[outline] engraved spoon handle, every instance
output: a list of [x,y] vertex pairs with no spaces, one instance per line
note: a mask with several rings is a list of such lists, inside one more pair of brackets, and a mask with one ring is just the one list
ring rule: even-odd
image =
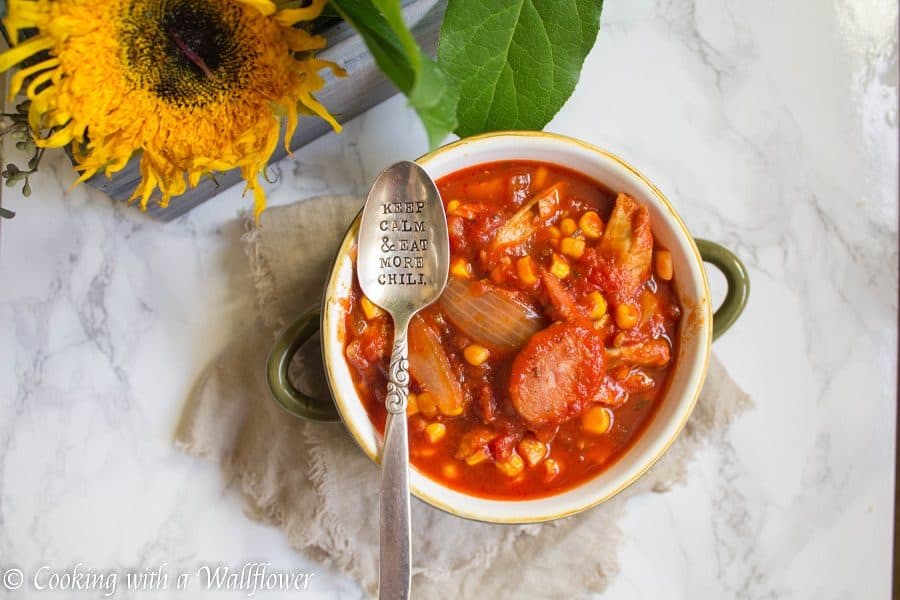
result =
[[411,542],[408,437],[406,409],[408,400],[409,372],[407,337],[408,319],[395,319],[395,329],[386,400],[387,417],[382,455],[380,543],[380,577],[379,600],[405,600],[409,596],[411,572]]

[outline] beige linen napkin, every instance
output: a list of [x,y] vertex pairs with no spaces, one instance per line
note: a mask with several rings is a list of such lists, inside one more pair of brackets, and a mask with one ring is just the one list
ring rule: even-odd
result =
[[[377,585],[378,535],[378,468],[358,449],[341,424],[305,423],[284,413],[271,399],[264,380],[264,363],[275,334],[309,306],[318,303],[331,261],[345,230],[361,206],[362,199],[354,197],[320,197],[265,211],[258,230],[248,223],[243,242],[258,295],[258,321],[219,356],[201,376],[187,402],[176,433],[176,443],[187,452],[219,462],[226,480],[236,481],[247,499],[249,515],[282,528],[298,550],[351,575],[372,593]],[[413,589],[415,598],[578,598],[602,590],[617,571],[617,547],[621,536],[617,523],[629,498],[638,493],[662,493],[684,478],[686,464],[694,452],[751,402],[713,357],[706,384],[687,427],[665,456],[638,482],[607,503],[579,515],[545,525],[509,526],[472,522],[443,513],[417,500],[413,500]],[[292,380],[326,394],[314,343],[292,363]]]

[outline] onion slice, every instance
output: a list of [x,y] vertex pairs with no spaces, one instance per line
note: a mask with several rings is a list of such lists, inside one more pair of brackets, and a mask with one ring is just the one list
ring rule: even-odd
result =
[[442,311],[451,322],[468,337],[496,352],[513,352],[522,347],[532,335],[544,327],[544,321],[541,315],[528,303],[516,297],[513,293],[504,291],[484,282],[472,282],[451,278],[440,300]]
[[446,416],[455,416],[462,413],[465,405],[465,395],[461,385],[442,346],[439,335],[419,316],[415,316],[410,323],[408,333],[408,340],[410,373],[420,385],[433,395],[439,411]]

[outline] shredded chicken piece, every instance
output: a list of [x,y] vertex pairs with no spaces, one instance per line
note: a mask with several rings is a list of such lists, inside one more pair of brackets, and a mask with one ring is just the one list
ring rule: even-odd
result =
[[653,251],[653,240],[647,208],[624,193],[620,193],[600,241],[600,253],[606,261],[604,292],[614,297],[617,303],[630,301],[650,276]]

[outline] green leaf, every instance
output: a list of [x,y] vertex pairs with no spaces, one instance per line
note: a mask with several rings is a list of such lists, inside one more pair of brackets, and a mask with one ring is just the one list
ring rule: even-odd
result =
[[603,0],[449,0],[442,27],[437,64],[456,82],[460,95],[457,135],[466,136],[487,131],[509,129],[541,130],[559,110],[575,89],[585,57],[596,41]]
[[431,146],[437,146],[456,125],[456,109],[458,101],[458,92],[432,59],[423,53],[403,19],[399,0],[332,0],[332,4],[344,19],[359,32],[380,68],[408,98],[412,107],[416,110],[426,130]]

